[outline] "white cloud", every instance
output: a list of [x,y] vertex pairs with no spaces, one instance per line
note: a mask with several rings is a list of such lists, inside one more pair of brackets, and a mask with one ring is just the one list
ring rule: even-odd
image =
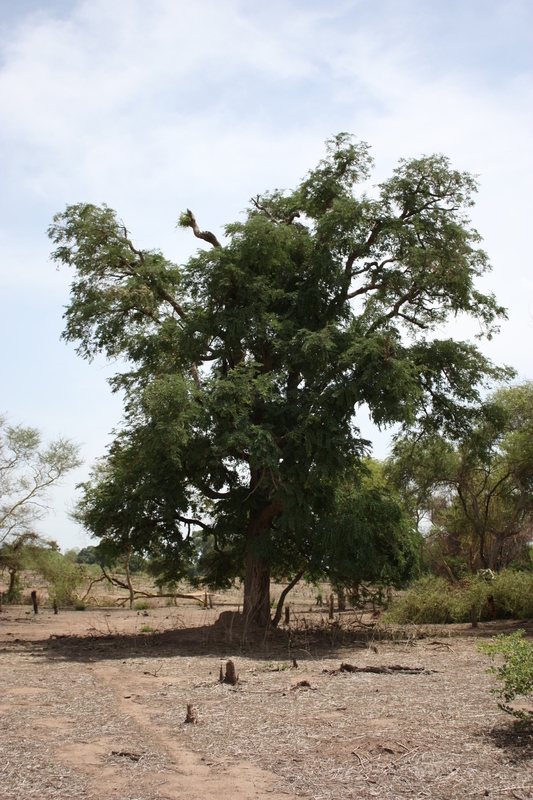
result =
[[[291,186],[322,156],[324,138],[340,130],[352,131],[373,145],[377,181],[387,177],[399,157],[438,151],[448,154],[458,168],[480,173],[481,189],[473,217],[494,263],[494,273],[484,282],[510,310],[510,320],[486,350],[496,360],[516,364],[523,375],[530,374],[529,348],[533,294],[528,239],[531,176],[531,74],[520,51],[526,41],[528,0],[508,2],[439,0],[429,5],[422,0],[321,2],[278,0],[262,5],[236,0],[198,0],[194,3],[172,0],[85,0],[55,14],[56,5],[40,4],[39,13],[19,18],[3,30],[0,96],[4,189],[0,204],[0,273],[10,313],[18,304],[23,321],[0,365],[20,364],[19,391],[16,382],[5,389],[3,402],[15,417],[18,405],[28,422],[53,427],[69,402],[67,433],[83,441],[102,441],[118,417],[117,403],[105,401],[99,376],[92,396],[90,367],[79,370],[74,354],[57,341],[69,275],[53,271],[45,231],[53,213],[72,201],[106,202],[117,209],[142,245],[159,247],[180,262],[195,248],[193,238],[173,229],[180,209],[193,207],[202,225],[215,229],[236,217],[253,194],[268,188]],[[33,398],[27,374],[35,370],[41,383]],[[52,336],[39,308],[58,321]],[[34,342],[48,331],[36,362]],[[53,380],[39,368],[47,360]]]

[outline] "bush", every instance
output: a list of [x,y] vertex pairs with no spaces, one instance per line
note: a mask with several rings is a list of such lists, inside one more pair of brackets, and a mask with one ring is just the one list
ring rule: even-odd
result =
[[493,595],[497,616],[501,619],[523,619],[533,617],[533,574],[528,572],[517,572],[513,570],[503,570],[491,580],[481,575],[469,576],[452,585],[443,578],[432,576],[425,577],[412,584],[405,594],[394,599],[386,616],[388,622],[421,624],[462,623],[470,621],[471,606],[475,604],[478,620],[489,620],[488,595]]
[[76,601],[74,604],[74,609],[77,611],[85,611],[86,606],[84,602],[82,601]]
[[56,597],[58,604],[64,606],[73,604],[77,601],[76,591],[86,579],[86,570],[84,566],[71,561],[57,552],[50,552],[41,558],[36,568],[49,584],[49,595],[51,599]]
[[137,610],[145,610],[150,608],[149,603],[146,601],[139,601],[134,603],[134,609]]
[[524,639],[524,631],[520,630],[508,636],[502,635],[493,638],[490,643],[482,643],[478,645],[478,649],[490,656],[493,662],[496,654],[501,654],[504,658],[503,665],[490,667],[488,671],[496,674],[498,680],[503,682],[503,687],[491,690],[505,701],[497,703],[501,709],[524,722],[533,722],[533,710],[514,708],[510,705],[516,698],[524,698],[529,701],[533,701],[533,643]]

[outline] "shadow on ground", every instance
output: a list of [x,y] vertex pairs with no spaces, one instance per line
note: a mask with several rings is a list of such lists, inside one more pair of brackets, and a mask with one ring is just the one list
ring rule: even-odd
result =
[[525,724],[515,723],[510,720],[508,723],[494,727],[489,733],[489,740],[499,749],[504,750],[511,764],[520,762],[533,760],[533,723],[529,724]]
[[[50,660],[80,662],[80,663],[141,658],[163,658],[212,655],[221,658],[239,655],[268,660],[273,658],[289,661],[294,657],[303,661],[311,657],[338,657],[347,649],[373,647],[381,642],[398,643],[404,646],[414,645],[422,640],[432,641],[437,637],[449,642],[456,636],[470,638],[473,632],[468,626],[380,626],[345,629],[338,623],[323,626],[298,628],[282,627],[266,631],[245,625],[241,614],[226,612],[213,623],[199,626],[178,628],[164,631],[125,633],[93,627],[81,634],[52,634],[47,638],[28,641],[18,638],[5,642],[4,650],[23,649]],[[488,624],[476,629],[476,637],[485,638],[501,633],[510,633],[519,628],[525,629],[527,637],[533,637],[533,621],[502,621]]]

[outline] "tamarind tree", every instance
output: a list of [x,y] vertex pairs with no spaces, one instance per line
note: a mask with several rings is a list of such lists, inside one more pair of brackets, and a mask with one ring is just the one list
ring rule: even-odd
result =
[[[355,504],[346,498],[361,485],[362,461],[369,447],[357,427],[356,409],[366,403],[375,424],[455,430],[472,420],[482,383],[501,374],[472,343],[436,338],[435,333],[450,315],[465,314],[479,321],[481,333],[491,336],[504,312],[493,296],[480,293],[473,282],[490,268],[466,215],[477,185],[470,175],[453,170],[445,156],[434,156],[401,162],[391,177],[370,194],[355,189],[370,176],[369,146],[341,133],[328,142],[326,156],[293,191],[268,193],[254,197],[243,221],[226,225],[223,238],[201,229],[192,210],[182,214],[178,223],[207,245],[181,267],[169,262],[160,251],[139,249],[113,209],[80,203],[56,215],[50,229],[55,261],[75,268],[63,337],[86,359],[100,352],[123,362],[110,384],[125,394],[125,424],[85,488],[78,516],[95,536],[148,555],[173,577],[186,570],[198,529],[213,544],[203,556],[205,579],[220,586],[240,575],[244,578],[244,615],[263,626],[270,622],[270,575],[293,577],[330,570],[356,579],[358,543],[371,539],[383,517],[384,489]],[[409,538],[400,524],[387,529],[402,550]],[[345,524],[351,508],[365,511],[365,525]],[[344,553],[342,570],[333,562]]]

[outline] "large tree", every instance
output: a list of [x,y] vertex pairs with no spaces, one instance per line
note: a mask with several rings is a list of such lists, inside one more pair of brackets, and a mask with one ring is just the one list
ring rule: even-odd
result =
[[99,352],[124,362],[111,384],[126,395],[126,421],[99,473],[87,486],[81,512],[90,530],[146,552],[156,549],[162,561],[179,569],[190,545],[189,529],[201,528],[214,542],[210,571],[219,581],[244,574],[244,612],[248,620],[268,624],[270,572],[301,573],[322,551],[325,521],[338,515],[338,486],[357,481],[358,465],[367,448],[356,424],[355,411],[365,403],[378,426],[397,422],[451,430],[469,422],[482,381],[499,374],[473,344],[434,337],[449,315],[465,314],[479,321],[482,332],[490,336],[503,312],[492,295],[480,294],[473,282],[490,268],[466,214],[477,186],[470,175],[453,170],[443,155],[401,162],[390,178],[371,193],[356,193],[356,185],[368,178],[371,162],[367,146],[342,133],[327,143],[327,155],[293,192],[272,192],[253,198],[244,221],[226,225],[222,242],[211,232],[201,230],[191,210],[181,215],[180,223],[208,246],[179,268],[157,251],[138,248],[115,212],[105,206],[75,204],[56,216],[50,230],[56,260],[75,269],[63,338],[76,343],[80,356],[90,359]]
[[533,518],[533,384],[527,383],[502,389],[489,396],[480,409],[478,420],[456,440],[434,435],[424,436],[405,435],[396,441],[388,467],[389,476],[402,491],[408,507],[418,518],[425,513],[432,523],[426,533],[428,540],[435,543],[441,566],[451,576],[454,559],[462,567],[468,565],[471,571],[508,566],[519,553],[521,545],[530,543]]

